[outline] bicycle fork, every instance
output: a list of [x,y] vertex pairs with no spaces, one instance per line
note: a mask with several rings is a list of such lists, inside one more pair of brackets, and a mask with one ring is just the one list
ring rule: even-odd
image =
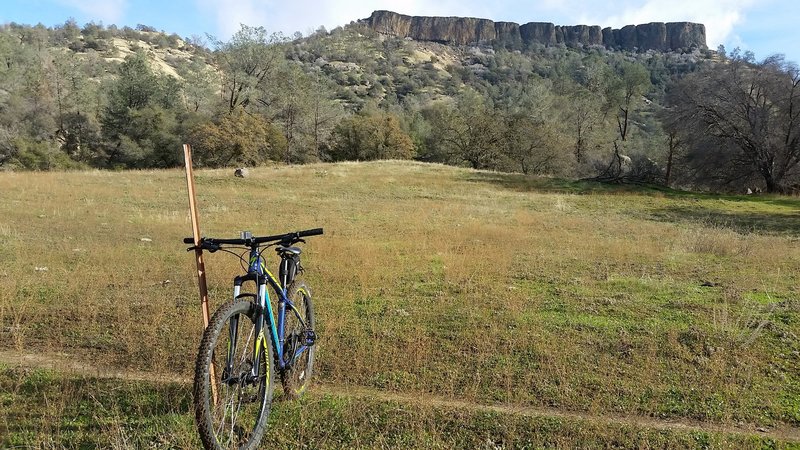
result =
[[[248,297],[253,298],[253,302],[256,306],[254,327],[253,358],[249,372],[244,381],[249,383],[260,378],[260,361],[262,357],[267,357],[264,353],[268,344],[264,334],[265,322],[265,312],[271,316],[271,307],[267,294],[265,283],[258,283],[258,295],[247,293],[241,294],[241,287],[243,283],[249,279],[253,281],[251,277],[236,277],[234,284],[233,296],[235,300]],[[229,384],[242,381],[240,377],[245,376],[243,373],[234,374],[235,358],[238,341],[238,327],[240,316],[230,318],[229,336],[225,367],[222,374],[222,381]]]
[[[316,337],[296,310],[295,306],[286,298],[285,291],[278,302],[278,313],[277,324],[273,324],[274,316],[267,289],[267,280],[254,274],[234,278],[233,299],[252,298],[257,308],[254,327],[253,360],[246,382],[252,382],[260,377],[260,361],[262,357],[266,358],[265,351],[268,344],[265,332],[269,332],[275,345],[276,358],[278,362],[278,370],[283,370],[294,361],[315,342]],[[241,318],[237,316],[231,318],[229,333],[229,345],[227,351],[226,365],[222,375],[223,382],[231,383],[239,381],[239,377],[244,374],[234,374],[236,348],[238,344],[238,323]],[[287,313],[293,314],[300,323],[305,331],[302,336],[292,336],[292,342],[285,341],[285,317]],[[246,293],[241,293],[241,286],[246,281],[257,282],[258,294]],[[283,355],[284,349],[288,346],[293,353],[287,362]]]

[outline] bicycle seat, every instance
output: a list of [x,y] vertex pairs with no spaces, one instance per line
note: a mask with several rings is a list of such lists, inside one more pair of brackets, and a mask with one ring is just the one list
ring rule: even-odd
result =
[[299,255],[301,254],[301,250],[299,247],[295,247],[277,246],[275,250],[279,253],[288,253],[294,255]]

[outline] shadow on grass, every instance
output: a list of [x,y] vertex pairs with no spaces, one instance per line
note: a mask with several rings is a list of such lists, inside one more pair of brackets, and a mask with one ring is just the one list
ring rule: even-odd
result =
[[679,206],[669,206],[655,211],[651,214],[652,220],[680,223],[694,223],[717,228],[729,229],[738,233],[745,234],[751,233],[796,236],[800,236],[800,210],[793,214],[740,212],[730,212],[700,208],[691,208]]
[[800,210],[800,198],[796,197],[773,195],[751,195],[721,194],[687,191],[669,188],[658,185],[614,183],[608,183],[586,180],[574,180],[527,175],[516,173],[484,172],[473,172],[466,175],[463,180],[470,182],[494,184],[507,189],[523,192],[557,193],[582,195],[593,194],[632,194],[662,196],[672,198],[681,198],[735,201],[769,204],[779,207]]
[[[512,191],[585,195],[634,195],[660,197],[673,200],[688,200],[696,202],[694,206],[664,204],[665,206],[645,212],[640,217],[651,220],[681,223],[694,223],[728,229],[741,233],[766,233],[788,235],[800,235],[800,198],[775,195],[740,195],[703,193],[677,190],[655,185],[615,184],[581,180],[571,180],[530,176],[522,174],[481,172],[467,174],[465,180],[469,182],[493,184]],[[724,201],[750,205],[764,211],[738,211],[731,207],[720,208],[714,203],[703,203],[705,202]]]
[[572,180],[532,176],[515,173],[473,172],[465,175],[465,180],[469,182],[494,184],[504,188],[516,191],[525,192],[559,193],[566,194],[597,194],[656,193],[670,193],[681,194],[682,192],[656,186],[648,186],[624,184],[614,184],[580,180]]
[[86,435],[103,432],[116,423],[124,423],[131,429],[145,429],[154,422],[163,421],[165,417],[177,414],[184,415],[191,410],[191,392],[187,386],[174,383],[159,384],[137,381],[127,381],[121,384],[119,380],[64,376],[45,370],[29,371],[17,368],[4,371],[0,370],[0,391],[7,394],[0,403],[5,408],[0,414],[0,435],[6,435],[10,441],[5,442],[0,436],[0,447],[15,440],[38,435],[43,427],[63,433],[66,438],[82,439]]

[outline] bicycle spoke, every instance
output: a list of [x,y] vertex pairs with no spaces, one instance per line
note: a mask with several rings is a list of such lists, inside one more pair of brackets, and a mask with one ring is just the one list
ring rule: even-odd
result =
[[311,302],[311,297],[307,287],[301,281],[291,285],[288,294],[293,307],[286,320],[286,340],[282,357],[288,368],[281,374],[285,393],[290,398],[294,398],[303,394],[312,376],[315,346],[314,348],[315,335],[313,329],[314,324],[313,309]]
[[[209,428],[199,427],[206,447],[227,449],[250,448],[260,440],[268,411],[272,393],[265,376],[271,369],[271,346],[267,344],[263,347],[258,367],[256,371],[259,375],[255,380],[251,378],[256,358],[254,354],[256,340],[254,312],[254,306],[245,300],[229,304],[227,314],[221,318],[215,315],[214,336],[204,340],[200,353],[209,355],[209,359],[201,367],[224,369],[216,371],[217,376],[211,379],[207,370],[201,381],[196,379],[195,393],[205,399],[197,413],[202,424],[207,424]],[[217,385],[219,401],[214,405],[210,398],[210,387]],[[208,435],[202,434],[208,429]],[[234,325],[237,329],[231,330]],[[209,348],[204,351],[204,346]]]

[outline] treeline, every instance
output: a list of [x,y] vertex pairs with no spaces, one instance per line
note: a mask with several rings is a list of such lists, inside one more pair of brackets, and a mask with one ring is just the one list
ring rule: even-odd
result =
[[[211,167],[343,160],[414,159],[494,170],[717,189],[762,188],[769,191],[787,191],[798,182],[800,115],[797,67],[775,56],[759,63],[750,54],[710,52],[685,55],[656,53],[624,54],[597,48],[535,47],[524,53],[484,48],[459,49],[382,37],[357,25],[290,38],[245,25],[228,41],[193,39],[188,43],[145,26],[122,29],[89,24],[81,28],[69,21],[62,27],[4,25],[0,36],[0,167],[37,170],[78,167],[121,168],[170,167],[180,165],[180,143],[193,143],[197,164]],[[147,42],[131,54],[120,54],[114,38]]]

